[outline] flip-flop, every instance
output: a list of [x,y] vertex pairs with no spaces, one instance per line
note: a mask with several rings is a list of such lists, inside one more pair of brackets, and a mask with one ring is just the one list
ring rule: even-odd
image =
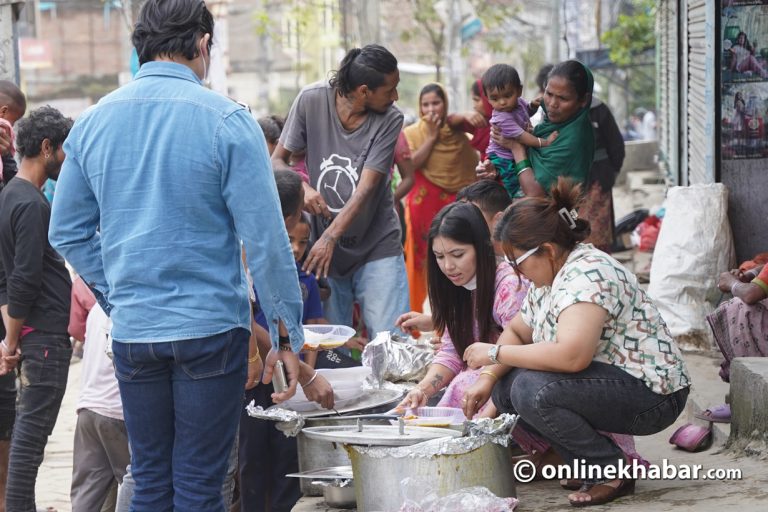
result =
[[718,423],[731,423],[731,409],[729,404],[720,404],[715,406],[711,407],[700,413],[695,414],[695,417],[703,420]]

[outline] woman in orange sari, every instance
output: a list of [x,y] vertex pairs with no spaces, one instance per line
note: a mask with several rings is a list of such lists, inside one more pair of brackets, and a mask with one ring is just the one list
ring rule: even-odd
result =
[[403,130],[412,153],[413,163],[416,169],[413,188],[405,198],[405,217],[407,228],[405,247],[406,268],[409,282],[411,311],[420,311],[427,296],[426,264],[428,247],[427,240],[430,225],[434,217],[443,206],[454,201],[456,192],[476,180],[475,168],[478,162],[478,156],[465,133],[459,128],[452,128],[447,122],[448,103],[446,92],[441,85],[432,82],[421,89],[419,100],[420,121]]

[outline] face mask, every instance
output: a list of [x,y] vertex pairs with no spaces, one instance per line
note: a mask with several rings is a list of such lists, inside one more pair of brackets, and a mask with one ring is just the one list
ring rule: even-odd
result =
[[472,291],[474,291],[477,287],[477,278],[476,274],[475,274],[470,281],[463,285],[462,286],[466,289]]

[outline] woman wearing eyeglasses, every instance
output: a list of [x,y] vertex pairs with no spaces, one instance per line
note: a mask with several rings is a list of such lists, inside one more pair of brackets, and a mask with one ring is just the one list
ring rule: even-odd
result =
[[[466,349],[478,340],[495,341],[506,323],[517,314],[528,289],[528,281],[518,277],[509,264],[502,262],[497,266],[488,226],[479,208],[470,203],[452,203],[442,208],[432,221],[428,235],[427,269],[428,293],[432,314],[431,320],[418,327],[442,333],[440,348],[426,376],[412,389],[401,403],[400,407],[415,408],[427,405],[428,398],[448,386],[438,406],[461,408],[465,390],[478,380],[485,380],[492,385],[497,379],[496,375],[482,369],[473,370],[468,368],[462,359]],[[483,415],[495,415],[495,409],[488,403]],[[416,314],[408,313],[397,319],[399,324]]]
[[[533,282],[519,313],[506,326],[496,344],[476,343],[466,349],[463,357],[471,369],[493,364],[491,372],[505,374],[493,391],[493,402],[500,411],[520,414],[522,428],[547,440],[565,465],[584,458],[585,464],[615,469],[626,455],[613,439],[599,431],[635,435],[652,435],[672,424],[684,408],[691,382],[680,352],[653,302],[639,286],[636,277],[610,256],[582,242],[590,233],[589,224],[575,213],[581,188],[561,178],[551,190],[551,197],[526,198],[510,206],[496,227],[496,236],[516,271]],[[597,505],[634,492],[634,480],[585,480],[579,490],[567,496],[573,506]],[[490,387],[479,382],[472,390],[481,402],[491,396]]]

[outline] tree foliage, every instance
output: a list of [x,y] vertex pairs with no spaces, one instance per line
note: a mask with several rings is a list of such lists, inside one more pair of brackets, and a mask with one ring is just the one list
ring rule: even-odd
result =
[[[432,62],[436,69],[437,80],[440,80],[440,71],[446,58],[445,52],[446,46],[447,4],[452,0],[410,0],[413,11],[413,25],[405,28],[400,33],[401,38],[405,43],[420,39],[425,39],[431,50],[430,54],[423,56]],[[511,51],[513,47],[502,26],[519,11],[519,7],[515,0],[468,0],[483,25],[482,37],[484,42],[490,51],[497,52]]]
[[616,26],[602,34],[601,40],[609,49],[609,56],[614,63],[620,66],[627,66],[633,63],[634,59],[639,55],[650,49],[654,48],[656,43],[655,28],[656,0],[632,0],[629,4],[628,12],[619,15]]

